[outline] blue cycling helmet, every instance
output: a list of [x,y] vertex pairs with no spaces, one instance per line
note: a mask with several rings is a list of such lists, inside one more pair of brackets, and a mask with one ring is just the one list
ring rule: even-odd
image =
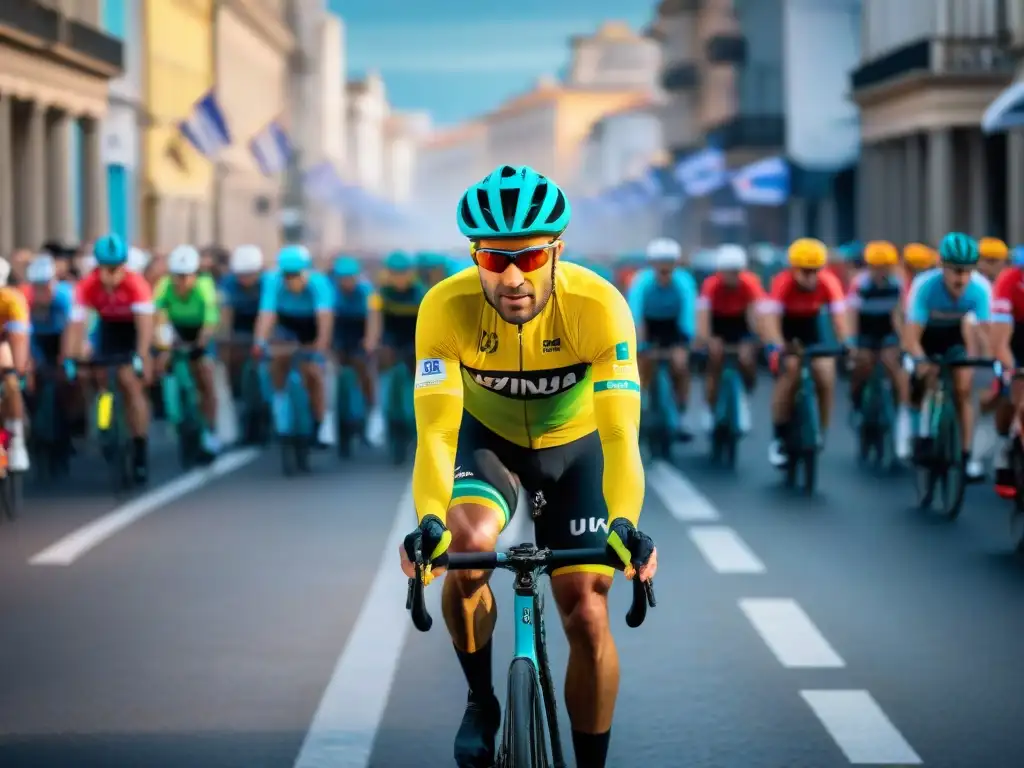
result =
[[942,240],[939,247],[939,254],[941,262],[963,266],[972,266],[978,263],[979,253],[977,242],[974,238],[962,233],[950,232]]
[[508,238],[543,235],[558,236],[568,227],[571,216],[571,207],[563,191],[552,181],[529,167],[502,165],[480,182],[470,187],[463,195],[458,208],[457,221],[461,233],[471,239],[494,238]]
[[419,269],[430,270],[440,268],[446,266],[447,262],[447,257],[443,254],[427,251],[417,253],[416,262]]
[[309,269],[312,264],[312,258],[308,250],[304,245],[285,245],[279,252],[278,259],[278,266],[281,271],[285,273],[296,273]]
[[351,277],[355,277],[359,275],[361,271],[360,265],[354,257],[342,256],[335,261],[333,272],[335,276],[340,278]]
[[1016,245],[1011,251],[1011,261],[1014,266],[1020,266],[1024,265],[1024,245]]
[[395,251],[387,255],[384,261],[384,266],[388,271],[395,272],[405,272],[413,269],[414,263],[411,257],[406,253],[399,251]]
[[116,234],[112,233],[99,238],[93,245],[93,254],[98,264],[106,266],[118,266],[126,263],[129,250],[123,239]]

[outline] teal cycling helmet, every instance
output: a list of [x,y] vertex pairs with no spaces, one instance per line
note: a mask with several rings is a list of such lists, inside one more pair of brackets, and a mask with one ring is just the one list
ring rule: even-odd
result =
[[1016,245],[1011,252],[1011,261],[1014,266],[1024,266],[1024,245]]
[[962,233],[950,232],[942,239],[939,248],[939,255],[942,262],[954,265],[972,266],[978,263],[979,253],[977,242],[974,238]]
[[343,256],[338,258],[335,262],[333,270],[335,276],[340,278],[351,277],[355,277],[359,275],[361,271],[360,265],[354,257]]
[[116,234],[112,233],[99,238],[93,245],[93,254],[98,264],[105,266],[119,266],[126,263],[129,249],[123,239]]
[[307,248],[301,245],[286,245],[279,251],[278,260],[278,266],[282,273],[296,273],[309,269],[312,264],[312,258]]
[[404,272],[413,269],[414,263],[411,257],[406,253],[399,251],[395,251],[387,255],[384,261],[384,266],[388,271],[395,272]]
[[480,182],[470,187],[463,195],[458,208],[457,219],[460,232],[469,239],[496,238],[508,238],[543,235],[558,236],[568,227],[571,216],[571,207],[564,193],[554,182],[527,166],[502,165]]
[[416,258],[417,267],[426,270],[430,270],[445,267],[447,263],[447,257],[443,254],[432,252],[419,252]]

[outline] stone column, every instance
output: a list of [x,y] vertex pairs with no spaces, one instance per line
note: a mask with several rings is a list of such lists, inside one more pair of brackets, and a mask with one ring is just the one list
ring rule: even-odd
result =
[[885,145],[881,143],[872,146],[870,155],[869,174],[868,182],[870,191],[870,207],[871,211],[869,228],[864,240],[872,240],[884,237],[885,229],[887,225],[886,205],[888,198],[885,165]]
[[72,196],[71,191],[70,166],[71,116],[65,111],[55,111],[50,114],[47,124],[47,227],[48,235],[64,242],[69,242],[74,238],[71,206]]
[[971,129],[968,136],[968,175],[970,230],[972,235],[979,238],[989,235],[988,187],[987,158],[984,136],[979,129]]
[[0,254],[7,255],[15,248],[15,232],[13,186],[14,163],[12,141],[12,98],[8,95],[0,93]]
[[927,141],[927,200],[926,205],[927,235],[932,245],[937,245],[951,226],[952,206],[952,196],[951,187],[953,171],[953,156],[952,131],[948,128],[940,128],[929,131]]
[[102,154],[102,138],[99,119],[90,117],[82,119],[83,137],[83,145],[84,211],[84,235],[86,240],[93,240],[103,235],[108,229],[108,223],[106,177]]
[[856,212],[855,237],[860,240],[866,240],[870,237],[872,208],[873,203],[870,186],[871,162],[872,145],[864,144],[861,149],[858,165],[856,183]]
[[836,202],[834,189],[830,188],[828,194],[821,199],[819,203],[819,230],[818,237],[830,246],[838,245],[837,220]]
[[1007,184],[1006,195],[1008,231],[1009,241],[1014,244],[1024,242],[1024,129],[1014,129],[1007,133]]
[[903,166],[904,156],[902,142],[897,139],[887,142],[885,152],[885,206],[886,224],[883,236],[886,240],[898,242],[903,238],[906,227],[905,222],[906,208],[905,197],[905,174]]
[[924,234],[922,192],[926,187],[924,180],[924,169],[922,160],[921,137],[916,133],[904,139],[906,155],[905,171],[906,191],[906,219],[905,242],[914,242],[925,239]]
[[46,143],[46,106],[38,102],[31,102],[29,110],[25,146],[25,176],[21,181],[18,193],[24,214],[22,218],[23,229],[21,235],[24,241],[16,246],[39,249],[47,238],[46,226],[48,201],[46,191],[47,148]]

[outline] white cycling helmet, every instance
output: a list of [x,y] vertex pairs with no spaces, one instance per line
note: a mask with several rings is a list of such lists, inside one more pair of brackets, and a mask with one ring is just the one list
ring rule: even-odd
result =
[[9,261],[3,258],[0,258],[0,287],[7,285],[11,270],[11,266]]
[[727,271],[740,271],[747,269],[747,255],[745,249],[739,245],[731,244],[723,244],[718,248],[716,258],[716,265],[718,270]]
[[129,271],[135,272],[140,274],[144,272],[150,263],[150,255],[145,251],[134,246],[129,249],[126,266]]
[[254,245],[242,245],[235,248],[230,259],[230,271],[236,274],[254,274],[262,271],[264,267],[264,258],[262,252],[258,246]]
[[94,256],[90,254],[84,254],[86,255],[79,256],[76,261],[78,272],[82,277],[92,272],[97,267],[97,262]]
[[190,275],[198,272],[200,265],[200,255],[196,248],[190,245],[180,245],[171,252],[168,257],[168,270],[170,274],[177,275]]
[[682,257],[682,249],[678,242],[670,238],[658,238],[651,241],[646,248],[646,256],[648,260],[654,262],[677,261]]
[[28,265],[26,272],[26,279],[29,283],[36,284],[43,284],[48,283],[54,279],[56,275],[56,269],[54,260],[52,256],[46,253],[37,255],[35,259]]

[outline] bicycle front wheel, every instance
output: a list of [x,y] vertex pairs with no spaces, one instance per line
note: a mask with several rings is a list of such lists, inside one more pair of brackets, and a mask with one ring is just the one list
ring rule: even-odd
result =
[[507,701],[501,751],[497,764],[498,768],[549,768],[545,744],[545,734],[536,667],[527,658],[515,658],[509,670]]

